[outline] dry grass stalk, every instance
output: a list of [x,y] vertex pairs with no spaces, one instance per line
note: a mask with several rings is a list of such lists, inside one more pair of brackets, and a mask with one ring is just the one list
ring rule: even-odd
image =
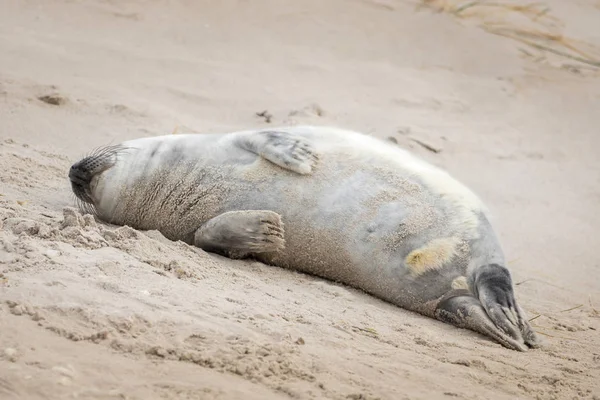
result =
[[[542,332],[538,331],[535,333],[541,334],[541,335],[553,338],[558,338],[568,340],[575,340],[577,339],[562,336],[552,335]],[[535,328],[540,328],[544,329],[541,327],[537,327]]]
[[[421,4],[436,11],[449,13],[460,19],[481,19],[480,27],[490,33],[509,38],[546,53],[550,53],[598,68],[600,68],[600,51],[588,44],[567,38],[561,33],[560,20],[550,14],[550,8],[544,4],[539,2],[521,3],[478,0],[465,2],[458,0],[421,0]],[[516,19],[524,20],[527,24],[516,23]],[[587,46],[590,50],[586,51],[581,48]]]
[[588,299],[590,308],[591,309],[594,316],[600,316],[600,312],[595,308],[594,307],[592,303],[591,296],[591,294]]
[[561,310],[560,312],[566,312],[583,307],[583,304],[582,304],[575,306],[565,310]]

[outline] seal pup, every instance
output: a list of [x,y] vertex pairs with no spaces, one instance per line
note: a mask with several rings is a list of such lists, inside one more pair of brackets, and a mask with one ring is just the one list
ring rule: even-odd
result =
[[501,246],[488,217],[488,212],[477,196],[447,173],[397,146],[364,134],[332,127],[296,126],[264,130],[248,130],[229,133],[170,135],[137,139],[101,149],[71,166],[69,176],[73,191],[84,210],[111,224],[126,225],[142,230],[157,230],[171,240],[180,240],[208,251],[234,258],[251,257],[268,264],[300,271],[352,286],[396,305],[451,324],[487,335],[508,348],[523,351],[537,346],[538,340],[523,311],[517,303]]

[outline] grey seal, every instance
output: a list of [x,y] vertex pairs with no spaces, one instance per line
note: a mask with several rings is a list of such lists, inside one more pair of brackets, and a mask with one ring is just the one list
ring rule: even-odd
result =
[[111,224],[125,225],[142,230],[157,230],[171,240],[180,240],[208,251],[234,258],[250,257],[270,265],[296,270],[355,287],[393,304],[448,323],[484,334],[508,348],[523,351],[538,346],[538,338],[516,300],[512,281],[501,246],[490,221],[489,213],[478,196],[443,170],[397,146],[362,133],[327,126],[291,126],[224,133],[170,135],[137,139],[100,149],[72,165],[69,175],[73,191],[84,210]]

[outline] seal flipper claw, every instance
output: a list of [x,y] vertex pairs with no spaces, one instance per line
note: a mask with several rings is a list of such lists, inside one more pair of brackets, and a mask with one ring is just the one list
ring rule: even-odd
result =
[[542,343],[539,336],[536,334],[529,323],[525,313],[517,304],[516,308],[518,319],[518,324],[524,340],[527,345],[531,348],[538,348]]
[[443,298],[437,306],[435,312],[435,318],[441,321],[454,325],[458,327],[472,330],[494,339],[507,348],[526,352],[528,348],[522,339],[519,341],[496,327],[486,312],[480,301],[471,294],[468,290],[459,289],[450,293]]
[[300,135],[282,131],[260,131],[240,135],[235,142],[241,147],[256,154],[277,165],[290,171],[305,175],[311,173],[318,159],[318,155],[315,150],[312,144]]
[[232,211],[221,214],[207,221],[194,234],[194,245],[207,251],[225,255],[231,258],[243,258],[253,254],[279,251],[284,248],[285,244],[283,223],[280,215],[272,211],[262,210],[251,210],[247,211]]

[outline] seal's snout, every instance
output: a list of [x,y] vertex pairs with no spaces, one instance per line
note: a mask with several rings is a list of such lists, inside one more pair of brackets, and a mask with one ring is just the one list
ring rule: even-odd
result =
[[86,157],[71,166],[68,174],[74,194],[81,200],[87,203],[92,203],[90,193],[91,183],[94,176],[94,168],[95,164],[92,159],[94,157]]
[[91,155],[82,159],[71,166],[68,176],[71,183],[72,189],[77,198],[86,203],[93,205],[93,187],[96,181],[94,177],[115,165],[121,146],[112,146],[98,150]]
[[72,165],[69,172],[69,178],[72,184],[76,186],[84,186],[89,185],[93,176],[88,169],[84,168],[84,163],[85,159]]

